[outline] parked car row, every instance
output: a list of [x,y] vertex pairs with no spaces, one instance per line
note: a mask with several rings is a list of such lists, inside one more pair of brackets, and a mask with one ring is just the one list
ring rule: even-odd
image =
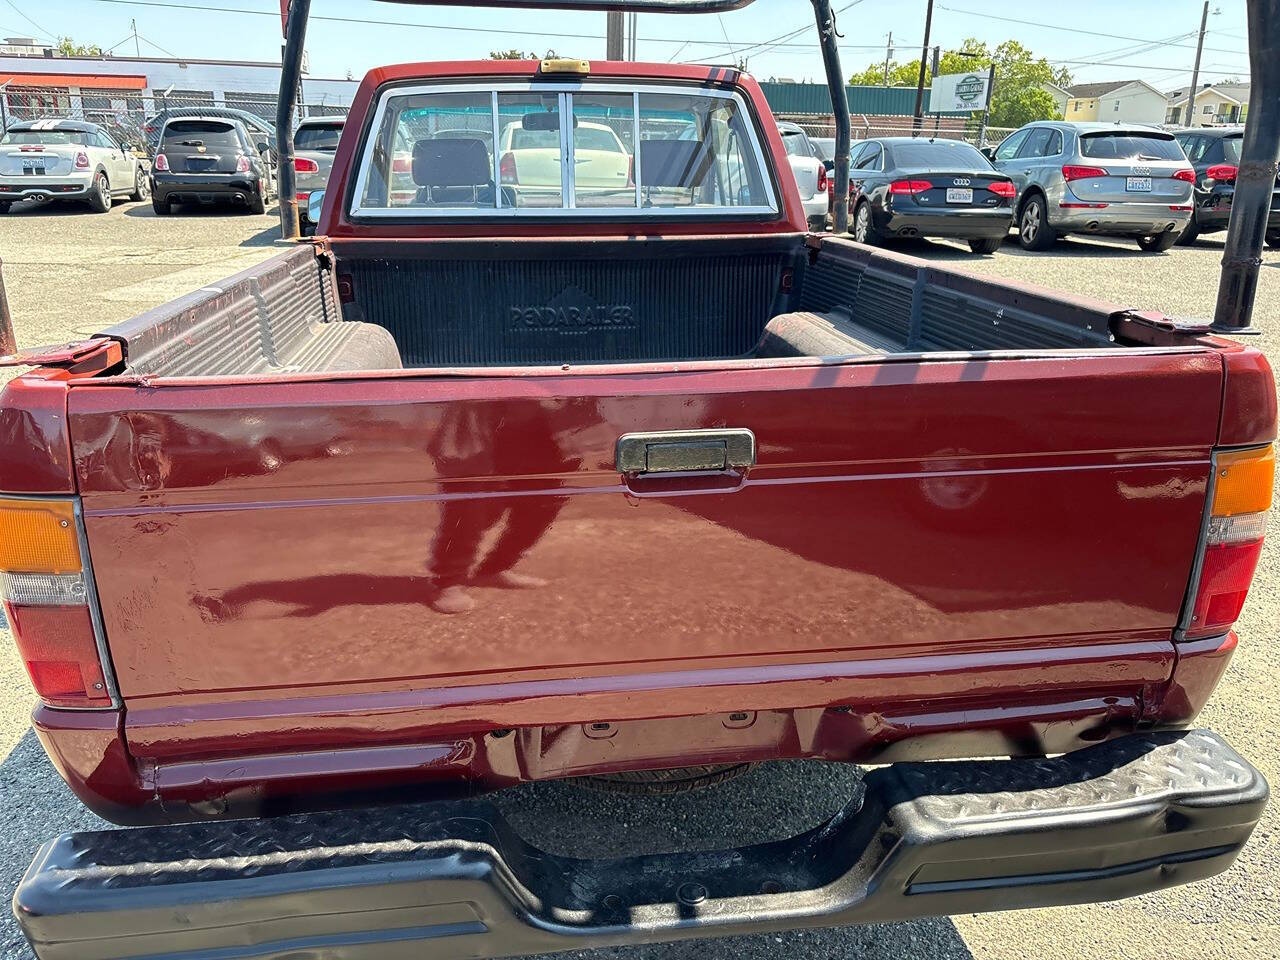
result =
[[260,215],[276,195],[277,171],[274,133],[258,117],[252,124],[244,118],[254,115],[220,108],[185,108],[163,112],[145,129],[148,139],[154,127],[154,140],[133,142],[119,130],[91,122],[55,118],[16,122],[0,137],[0,213],[7,212],[13,203],[25,200],[64,200],[85,202],[94,212],[108,212],[114,199],[150,200],[157,215],[169,215],[177,203],[192,205],[230,202]]

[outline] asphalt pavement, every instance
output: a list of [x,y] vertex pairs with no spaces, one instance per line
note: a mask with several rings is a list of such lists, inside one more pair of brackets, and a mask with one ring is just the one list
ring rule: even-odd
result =
[[[940,918],[914,922],[564,954],[586,958],[723,960],[861,958],[880,960],[1076,958],[1083,960],[1192,960],[1228,957],[1261,960],[1280,957],[1280,802],[1272,802],[1237,866],[1213,880],[1114,903]],[[147,204],[121,204],[105,215],[21,205],[0,219],[0,251],[20,347],[79,338],[259,261],[273,253],[274,219],[224,211],[158,219]],[[712,789],[682,797],[653,799],[606,794],[567,783],[531,784],[496,795],[499,805],[527,839],[557,854],[599,856],[733,845],[786,836],[810,827],[836,811],[856,790],[856,769],[817,762],[795,761],[759,766],[744,776]],[[1222,248],[1220,235],[1162,254],[1141,253],[1133,243],[1067,240],[1049,253],[1026,254],[1011,243],[994,256],[977,257],[958,244],[920,242],[903,250],[970,269],[1190,317],[1212,313]],[[0,887],[6,899],[42,840],[61,831],[107,826],[80,805],[51,768],[29,726],[30,691],[6,630],[0,630]],[[1239,628],[1240,647],[1200,722],[1224,735],[1274,783],[1280,783],[1280,639],[1280,532],[1269,541]],[[1254,321],[1264,333],[1253,340],[1280,369],[1280,251],[1265,251]],[[6,908],[0,911],[0,958],[30,960],[29,950]]]

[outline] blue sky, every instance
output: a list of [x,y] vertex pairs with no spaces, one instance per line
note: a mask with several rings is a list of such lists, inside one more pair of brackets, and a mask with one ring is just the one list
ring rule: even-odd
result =
[[[932,42],[957,49],[965,37],[974,36],[993,44],[1012,37],[1071,70],[1076,82],[1141,78],[1164,90],[1189,82],[1202,0],[1023,0],[1019,4],[986,0],[936,0]],[[314,77],[359,76],[371,66],[402,61],[483,57],[492,49],[520,48],[541,53],[551,47],[561,55],[603,57],[605,14],[418,6],[363,0],[314,0],[307,48]],[[0,35],[72,36],[75,40],[109,47],[131,36],[130,19],[137,19],[143,55],[167,52],[178,57],[278,60],[280,46],[278,18],[103,0],[0,0]],[[808,0],[758,0],[747,8],[720,16],[640,15],[638,59],[730,61],[745,54],[753,75],[821,80],[822,72]],[[857,0],[839,16],[842,58],[846,74],[884,58],[887,35],[892,31],[898,61],[912,59],[922,40],[925,0]],[[1225,0],[1212,4],[1202,72],[1206,81],[1248,76],[1245,0]],[[276,0],[154,0],[166,4],[270,12],[277,9]],[[321,17],[383,20],[416,26],[328,22]],[[808,28],[778,46],[759,45],[798,28]],[[133,55],[131,39],[115,48],[119,55]],[[838,9],[850,0],[833,0]]]

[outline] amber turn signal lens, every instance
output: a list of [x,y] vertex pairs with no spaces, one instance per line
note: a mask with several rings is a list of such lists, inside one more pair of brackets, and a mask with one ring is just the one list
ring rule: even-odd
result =
[[1261,448],[1217,453],[1215,468],[1216,472],[1212,516],[1221,517],[1266,512],[1271,505],[1275,465],[1275,452],[1273,444]]
[[0,571],[15,573],[46,573],[51,574],[74,573],[81,571],[81,562],[73,504],[69,501],[0,498]]

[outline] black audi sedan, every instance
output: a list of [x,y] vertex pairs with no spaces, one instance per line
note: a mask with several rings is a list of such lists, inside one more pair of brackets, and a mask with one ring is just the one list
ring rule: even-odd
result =
[[[1174,136],[1191,163],[1195,173],[1193,217],[1176,242],[1182,245],[1192,244],[1200,234],[1225,230],[1229,222],[1244,133],[1244,126],[1195,127],[1175,132]],[[1280,174],[1273,192],[1265,242],[1272,248],[1280,248]]]
[[871,139],[856,143],[851,153],[850,230],[856,242],[875,244],[899,237],[947,237],[967,240],[974,253],[994,254],[1010,231],[1016,190],[1011,179],[998,171],[974,146],[959,140],[896,137]]

